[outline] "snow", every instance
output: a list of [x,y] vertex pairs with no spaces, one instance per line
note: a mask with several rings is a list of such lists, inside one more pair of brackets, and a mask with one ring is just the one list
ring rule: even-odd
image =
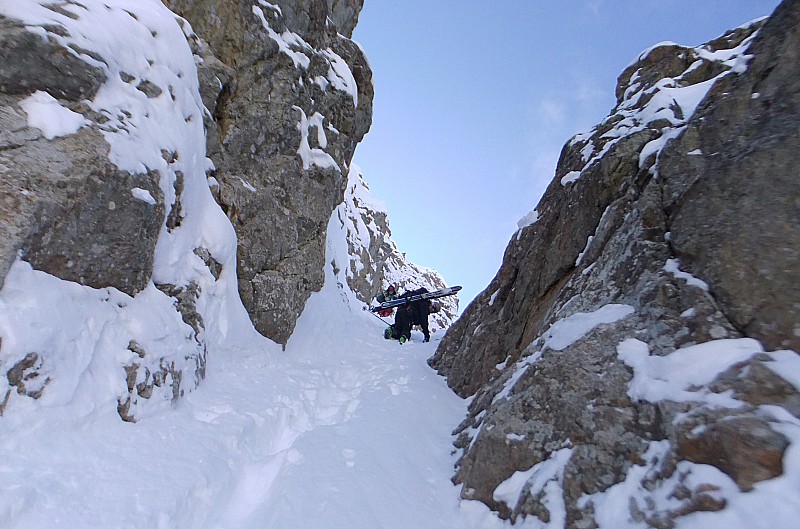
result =
[[572,448],[563,448],[551,454],[549,458],[538,463],[528,470],[516,472],[496,488],[493,495],[493,499],[504,502],[513,508],[516,504],[521,494],[526,490],[539,491],[543,492],[542,504],[550,511],[550,521],[540,525],[542,529],[546,528],[559,529],[566,527],[566,509],[563,498],[563,478],[565,468],[572,454]]
[[[661,128],[661,135],[644,146],[640,153],[639,166],[643,168],[654,160],[649,170],[653,175],[658,176],[658,159],[665,145],[683,132],[685,126],[716,81],[725,76],[745,72],[750,57],[746,53],[755,36],[755,33],[733,48],[712,51],[702,46],[691,49],[695,56],[723,67],[722,73],[704,82],[690,84],[688,74],[702,65],[701,60],[697,60],[682,73],[674,78],[664,78],[648,87],[639,82],[640,74],[639,70],[634,71],[622,99],[606,121],[593,130],[607,129],[608,120],[614,119],[613,125],[600,138],[605,141],[598,146],[589,140],[591,133],[578,134],[573,138],[572,143],[587,141],[581,150],[584,166],[578,170],[570,172],[562,178],[562,186],[578,180],[574,173],[578,172],[578,177],[600,160],[622,139],[658,123]],[[672,42],[661,42],[645,50],[631,65],[632,66],[647,58],[652,51],[663,46],[679,46]]]
[[[603,212],[594,231],[592,235],[587,238],[587,242],[584,248],[580,253],[576,259],[575,264],[576,268],[581,265],[585,256],[592,244],[594,240],[597,233],[603,225],[608,215],[611,210],[611,206],[609,204]],[[588,267],[581,273],[585,274],[587,273]],[[594,263],[588,266],[592,267]]]
[[592,243],[594,239],[594,235],[590,235],[587,239],[586,245],[585,246],[576,259],[575,264],[576,267],[580,266],[583,260],[584,255],[585,255]]
[[539,212],[534,209],[521,218],[517,223],[518,227],[518,230],[522,230],[527,227],[533,224],[539,220]]
[[[625,529],[642,527],[641,523],[631,520],[628,506],[633,505],[650,515],[679,510],[682,505],[673,492],[684,478],[683,485],[694,491],[700,488],[717,499],[725,501],[725,509],[718,512],[697,512],[675,519],[676,529],[727,529],[733,527],[762,527],[785,528],[794,527],[800,502],[800,490],[796,485],[800,480],[800,420],[780,407],[768,405],[756,406],[756,413],[770,421],[773,429],[783,434],[791,442],[783,456],[783,475],[757,483],[752,491],[744,492],[725,474],[711,466],[681,461],[671,477],[656,485],[646,477],[660,470],[671,447],[668,440],[652,442],[644,458],[645,464],[631,467],[623,481],[603,492],[583,497],[580,504],[593,503],[600,529]],[[655,403],[665,400],[679,402],[694,401],[715,408],[729,409],[746,405],[729,394],[712,393],[707,387],[717,376],[729,368],[758,354],[770,357],[764,364],[800,391],[800,356],[794,351],[765,352],[758,341],[748,338],[716,340],[679,349],[665,356],[652,356],[646,343],[630,338],[617,346],[617,354],[634,372],[628,391],[630,397]]]
[[789,350],[782,350],[769,353],[773,361],[767,364],[772,370],[791,384],[800,392],[800,356],[797,352]]
[[744,361],[759,353],[764,353],[772,359],[765,364],[800,391],[800,357],[795,351],[783,351],[765,352],[759,341],[749,338],[715,340],[679,349],[666,356],[652,356],[646,343],[633,339],[625,340],[617,346],[618,357],[634,370],[634,376],[630,383],[628,393],[631,398],[654,402],[669,400],[677,402],[694,401],[716,406],[724,404],[728,407],[739,407],[741,403],[723,394],[712,393],[706,388],[718,375],[734,365]]
[[[315,112],[310,118],[300,107],[294,106],[292,108],[300,113],[300,120],[297,125],[297,129],[300,133],[301,138],[299,147],[297,152],[300,156],[303,162],[304,169],[308,170],[315,165],[321,168],[334,168],[341,173],[341,169],[332,156],[324,151],[327,146],[327,138],[323,124],[324,118],[319,112]],[[309,141],[309,137],[312,127],[316,129],[317,143],[319,147],[311,147]]]
[[275,11],[276,11],[277,14],[282,15],[283,13],[281,8],[277,5],[267,2],[264,0],[258,0],[259,5],[266,7]]
[[677,278],[685,280],[689,285],[694,286],[708,292],[709,290],[709,286],[705,281],[701,280],[686,272],[680,270],[680,260],[672,258],[667,260],[663,268],[665,270]]
[[[295,68],[305,71],[309,70],[313,56],[322,57],[328,64],[327,77],[315,76],[312,80],[325,91],[329,84],[336,89],[346,93],[353,99],[354,108],[358,106],[358,87],[353,74],[349,66],[343,58],[330,48],[318,51],[297,34],[287,30],[279,34],[272,28],[264,13],[263,9],[253,4],[252,11],[259,20],[269,36],[278,46],[279,51],[291,59]],[[279,6],[268,3],[263,0],[258,0],[261,6],[273,10],[276,17],[284,15]],[[301,86],[305,83],[301,76],[298,81]]]
[[326,90],[330,83],[327,79],[327,78],[320,76],[316,76],[313,81],[316,84],[324,91]]
[[[343,281],[343,268],[327,265],[324,289],[310,298],[285,351],[268,341],[252,335],[211,342],[206,378],[197,389],[172,404],[167,398],[131,425],[118,419],[115,396],[126,389],[120,362],[136,356],[126,348],[131,328],[145,348],[159,347],[179,362],[193,341],[184,337],[192,333],[172,308],[172,300],[153,287],[133,298],[109,288],[98,290],[62,281],[17,261],[0,295],[0,329],[3,351],[50,351],[45,361],[50,382],[39,400],[14,397],[1,420],[5,431],[0,442],[0,525],[11,528],[170,528],[183,529],[348,527],[354,529],[429,527],[476,529],[509,527],[480,503],[459,499],[459,487],[452,484],[453,462],[451,429],[467,413],[467,402],[456,396],[426,363],[438,344],[436,335],[427,345],[416,330],[406,345],[382,338],[383,325],[369,315]],[[326,264],[348,258],[345,229],[334,212],[329,223]]]
[[758,341],[748,338],[724,339],[707,342],[679,349],[666,356],[650,356],[648,344],[635,339],[628,339],[619,344],[617,351],[619,358],[634,370],[634,376],[629,386],[628,395],[635,400],[646,400],[652,402],[667,400],[678,402],[692,401],[705,403],[711,406],[737,407],[742,404],[725,394],[714,393],[703,387],[709,384],[721,373],[733,365],[748,359],[757,353],[763,352],[763,348]]
[[636,60],[629,64],[628,67],[633,65],[644,60],[656,49],[662,47],[671,47],[679,45],[672,41],[662,41],[650,46],[640,53]]
[[153,198],[152,194],[148,190],[136,187],[131,190],[132,194],[135,198],[144,202],[151,205],[156,205],[157,201]]
[[244,188],[253,193],[257,193],[257,189],[251,184],[240,177],[239,178],[239,179]]
[[40,129],[47,140],[76,133],[78,130],[89,123],[83,116],[64,107],[52,96],[48,93],[43,91],[36,91],[30,96],[20,102],[20,106],[26,112],[29,126]]
[[593,312],[583,313],[575,313],[552,324],[547,331],[533,341],[526,349],[530,354],[521,358],[514,367],[511,375],[502,388],[493,399],[493,404],[505,399],[510,396],[515,385],[527,371],[528,367],[538,361],[547,349],[561,351],[584,337],[599,325],[613,323],[621,320],[635,312],[633,306],[622,304],[607,304]]
[[[114,289],[95,289],[60,280],[42,272],[35,271],[25,262],[17,260],[6,277],[4,287],[0,293],[0,333],[3,353],[0,363],[5,372],[32,351],[38,355],[43,365],[39,379],[51,378],[39,400],[12,397],[2,422],[9,432],[22,424],[18,422],[30,413],[32,419],[60,412],[78,418],[91,415],[99,408],[116,415],[117,396],[128,394],[124,376],[115,375],[126,365],[134,361],[155,371],[160,360],[178,367],[195,366],[191,356],[200,354],[191,329],[173,308],[173,300],[152,285],[133,298]],[[170,393],[154,395],[152,407],[158,409],[169,407]],[[127,347],[133,338],[148,354],[148,358],[141,359]],[[0,378],[0,395],[11,389],[8,379]]]
[[321,52],[330,60],[330,65],[327,77],[334,87],[350,95],[353,100],[354,106],[358,107],[358,87],[352,72],[346,62],[337,54],[329,48]]
[[[283,34],[279,34],[273,30],[266,18],[262,9],[254,5],[251,10],[259,19],[270,37],[279,46],[279,51],[289,57],[296,68],[308,69],[312,60],[303,52],[292,50],[291,45],[303,42],[301,38],[297,35],[288,31],[284,32]],[[311,46],[305,45],[300,48],[310,50]],[[268,8],[272,8],[271,4]]]
[[581,175],[581,171],[570,171],[565,175],[561,178],[560,183],[561,181],[562,186],[566,186],[571,183],[579,179]]
[[500,291],[499,287],[498,289],[493,292],[489,299],[488,304],[489,306],[493,306]]
[[555,322],[542,336],[544,347],[556,350],[563,350],[582,338],[599,325],[611,323],[621,320],[634,313],[634,309],[631,305],[619,304],[607,304],[593,312],[583,313],[576,313]]
[[540,359],[542,355],[542,351],[536,351],[535,353],[517,362],[511,376],[504,384],[503,388],[497,393],[493,399],[492,404],[494,404],[508,398],[512,392],[517,383],[527,371],[529,367]]

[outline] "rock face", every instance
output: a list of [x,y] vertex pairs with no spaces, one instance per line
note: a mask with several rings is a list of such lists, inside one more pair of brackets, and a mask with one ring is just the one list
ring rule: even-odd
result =
[[[240,296],[259,332],[279,342],[286,342],[309,295],[323,285],[327,227],[337,210],[344,250],[335,261],[348,271],[344,278],[362,302],[368,302],[390,281],[404,288],[441,288],[445,282],[437,272],[409,263],[392,241],[385,213],[350,163],[356,144],[371,126],[372,75],[361,49],[349,39],[362,5],[358,0],[306,0],[255,3],[175,0],[161,4],[126,2],[109,5],[99,1],[43,3],[24,0],[0,5],[0,283],[7,282],[0,294],[0,417],[33,406],[58,406],[76,392],[95,392],[97,409],[115,406],[122,420],[134,422],[154,407],[177,400],[205,377],[208,351],[225,347],[235,338],[257,343],[239,308]],[[432,321],[432,330],[446,327],[457,314],[457,300],[450,297]],[[98,376],[88,365],[103,365],[108,377]]]
[[325,231],[330,215],[343,198],[349,165],[355,148],[371,125],[373,87],[369,67],[360,47],[350,39],[362,2],[313,0],[279,1],[258,6],[233,0],[213,1],[169,0],[164,3],[191,23],[196,37],[196,52],[204,59],[198,67],[204,104],[210,113],[206,120],[208,154],[215,168],[210,172],[218,185],[215,196],[233,224],[239,240],[238,255],[239,292],[255,326],[264,335],[282,344],[288,339],[309,295],[323,286]]
[[[121,419],[134,421],[142,408],[168,403],[195,388],[204,377],[208,343],[207,329],[217,331],[211,299],[230,299],[220,278],[235,267],[233,230],[226,233],[227,220],[209,193],[205,172],[203,120],[194,59],[181,22],[162,5],[106,5],[99,2],[62,2],[46,4],[21,1],[0,5],[0,281],[3,285],[0,320],[0,414],[11,414],[37,400],[44,406],[61,405],[77,392],[95,392],[98,409],[115,403]],[[89,364],[107,366],[108,380],[89,369]],[[106,31],[109,18],[115,23],[115,32]]]
[[[511,240],[496,278],[450,329],[429,363],[447,377],[448,383],[462,397],[474,395],[469,415],[457,430],[460,456],[454,481],[463,484],[462,497],[478,499],[513,521],[529,515],[564,527],[597,528],[611,491],[639,491],[621,502],[628,507],[627,518],[655,527],[672,527],[678,517],[697,511],[719,511],[730,501],[723,491],[729,478],[743,491],[783,473],[782,458],[789,443],[772,404],[797,417],[800,388],[781,376],[783,362],[796,361],[796,351],[763,352],[762,347],[800,349],[800,271],[798,160],[800,97],[797,54],[800,49],[800,1],[785,1],[769,20],[742,27],[697,48],[662,44],[642,54],[619,78],[616,106],[609,117],[587,134],[577,135],[564,147],[554,179],[530,219],[535,219]],[[699,462],[718,468],[720,478],[700,478]]]
[[[0,285],[18,252],[38,269],[69,280],[98,288],[112,285],[132,295],[144,288],[152,275],[153,253],[164,214],[163,196],[158,186],[158,176],[152,172],[135,175],[119,169],[108,161],[109,148],[96,128],[85,128],[75,134],[47,138],[41,129],[31,126],[21,105],[35,93],[47,93],[70,112],[92,114],[82,101],[92,98],[106,78],[104,72],[71,54],[53,39],[43,38],[27,30],[20,21],[0,17],[0,176]],[[137,199],[130,192],[135,187],[148,191],[154,200],[150,204]]]
[[[359,168],[354,165],[350,171],[344,202],[338,211],[339,220],[346,231],[348,263],[346,278],[348,285],[360,300],[367,304],[375,304],[375,298],[390,284],[394,284],[400,293],[424,287],[431,291],[448,286],[442,276],[435,270],[412,263],[398,248],[392,237],[386,209],[383,203],[372,196]],[[458,298],[453,295],[435,300],[441,310],[429,316],[429,327],[432,332],[446,328],[456,319],[458,312]]]

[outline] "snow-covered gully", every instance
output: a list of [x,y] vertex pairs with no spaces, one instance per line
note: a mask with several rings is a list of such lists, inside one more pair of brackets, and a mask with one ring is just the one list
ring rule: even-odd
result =
[[417,332],[408,345],[382,339],[381,323],[362,310],[349,308],[334,281],[328,281],[324,290],[312,297],[285,352],[265,340],[242,343],[209,357],[207,379],[174,407],[149,412],[136,423],[121,422],[114,408],[89,410],[73,406],[43,407],[28,415],[5,417],[0,446],[0,525],[7,528],[78,527],[153,528],[285,528],[336,527],[362,528],[455,527],[504,527],[481,503],[459,501],[458,488],[450,482],[453,464],[451,429],[466,414],[465,405],[426,364],[442,333],[425,345]]

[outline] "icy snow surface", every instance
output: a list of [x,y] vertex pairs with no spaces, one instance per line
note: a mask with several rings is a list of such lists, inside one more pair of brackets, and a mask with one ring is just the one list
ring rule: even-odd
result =
[[[209,355],[207,380],[184,398],[131,424],[120,421],[113,402],[99,402],[94,394],[81,396],[81,388],[64,387],[55,395],[13,410],[0,420],[3,427],[0,449],[0,526],[11,529],[39,528],[283,528],[488,528],[505,526],[481,504],[458,500],[458,489],[450,481],[453,465],[451,429],[466,414],[466,402],[454,395],[426,363],[438,343],[423,344],[417,331],[406,346],[382,338],[383,325],[365,311],[328,265],[324,289],[311,297],[285,352],[266,341],[239,342]],[[41,284],[42,303],[52,307],[49,319],[60,318],[59,304],[72,299],[74,306],[60,306],[75,318],[73,335],[55,338],[67,344],[86,338],[81,320],[93,320],[108,330],[108,341],[125,334],[114,330],[134,309],[117,308],[108,314],[107,304],[141,303],[138,310],[153,310],[143,298],[66,283],[18,263],[15,272]],[[102,355],[82,359],[65,356],[56,362],[112,385],[125,384],[118,364]],[[331,220],[326,262],[347,257],[344,236],[335,214]],[[27,306],[8,287],[0,298],[0,311]],[[18,339],[37,340],[36,329],[17,329]],[[158,322],[145,322],[158,340]],[[112,325],[106,320],[117,317],[123,320]]]
[[53,97],[48,92],[37,91],[19,103],[27,115],[29,126],[39,128],[46,139],[51,139],[72,134],[89,123],[83,116],[64,107]]

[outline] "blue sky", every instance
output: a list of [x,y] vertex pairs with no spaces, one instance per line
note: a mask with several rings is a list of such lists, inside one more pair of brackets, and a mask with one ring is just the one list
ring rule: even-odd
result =
[[562,145],[575,133],[585,131],[604,118],[613,106],[617,75],[645,49],[663,40],[696,46],[750,20],[772,13],[779,0],[566,0],[557,2],[530,0],[472,1],[366,0],[354,37],[364,48],[374,73],[375,95],[374,121],[370,132],[356,150],[354,162],[361,167],[374,195],[386,202],[394,239],[414,262],[440,270],[449,284],[461,284],[461,309],[489,284],[500,266],[507,243],[516,230],[518,220],[533,209],[552,178]]

